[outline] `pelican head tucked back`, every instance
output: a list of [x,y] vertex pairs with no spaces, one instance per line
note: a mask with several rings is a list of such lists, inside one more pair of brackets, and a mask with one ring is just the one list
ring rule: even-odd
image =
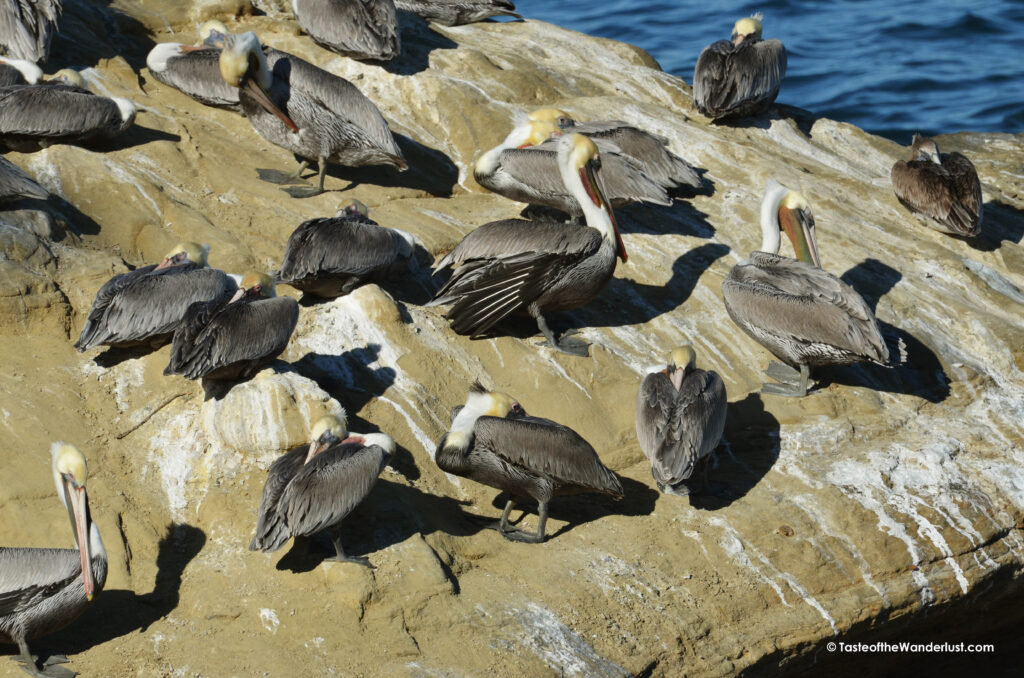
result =
[[742,18],[735,23],[731,36],[733,44],[737,45],[748,39],[760,39],[762,35],[762,21],[763,15],[759,12],[748,17]]

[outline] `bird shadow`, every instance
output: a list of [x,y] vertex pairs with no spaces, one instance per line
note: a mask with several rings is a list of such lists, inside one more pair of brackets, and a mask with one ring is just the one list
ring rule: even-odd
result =
[[398,9],[396,16],[401,39],[401,52],[399,56],[380,65],[388,72],[397,75],[414,75],[428,69],[430,53],[438,49],[456,49],[459,45],[447,37],[431,29],[427,20],[412,12]]
[[719,243],[707,243],[686,252],[678,257],[672,267],[672,276],[666,283],[650,285],[623,278],[612,278],[605,290],[595,300],[580,308],[564,314],[573,322],[575,327],[617,327],[642,324],[680,307],[689,298],[701,276],[716,260],[724,256],[730,251],[727,246]]
[[339,399],[345,406],[347,411],[353,413],[360,411],[369,401],[381,395],[394,384],[397,374],[393,367],[385,366],[373,366],[379,359],[382,348],[381,344],[371,343],[365,346],[350,349],[340,354],[330,355],[314,352],[309,352],[293,363],[292,368],[297,372],[313,380],[322,388]]
[[981,233],[973,238],[962,238],[958,236],[952,236],[964,241],[971,247],[979,251],[990,252],[1000,249],[1004,241],[1014,244],[1020,243],[1024,237],[1024,211],[1007,204],[993,201],[983,204],[983,213]]
[[137,121],[123,133],[116,137],[99,145],[87,147],[95,150],[108,151],[114,151],[123,150],[159,141],[169,141],[176,144],[181,141],[181,136],[164,131],[139,125]]
[[202,529],[186,524],[170,524],[158,545],[156,578],[151,592],[140,595],[130,590],[103,590],[95,599],[93,603],[79,618],[59,632],[47,636],[43,644],[70,654],[78,654],[96,646],[138,631],[145,632],[151,624],[169,615],[178,605],[183,573],[188,565],[202,549],[207,539]]
[[712,511],[726,507],[744,496],[759,483],[780,457],[780,425],[776,417],[766,410],[760,393],[749,393],[743,400],[728,403],[725,428],[722,442],[717,449],[707,473],[708,483],[706,487],[691,490],[690,505],[697,509]]
[[327,175],[350,183],[337,192],[346,192],[366,183],[384,187],[398,187],[424,191],[436,197],[451,197],[453,189],[458,180],[458,168],[446,154],[441,151],[426,146],[402,134],[391,132],[408,165],[408,170],[400,171],[393,167],[379,166],[347,167],[329,163],[326,171]]
[[145,343],[133,346],[111,346],[93,358],[94,365],[109,369],[127,361],[139,359],[149,355],[157,350],[169,341],[166,340],[155,345],[150,343]]
[[[937,355],[921,341],[908,332],[882,321],[878,321],[882,335],[888,346],[891,360],[900,352],[901,342],[907,358],[903,364],[890,367],[867,363],[815,368],[814,374],[819,389],[835,383],[851,386],[861,386],[880,391],[918,396],[932,402],[942,402],[950,393],[949,380]],[[874,314],[880,299],[892,289],[903,277],[899,271],[874,258],[869,258],[842,274],[841,280],[857,290]]]
[[684,201],[675,201],[672,206],[637,204],[619,209],[616,213],[616,222],[623,233],[637,233],[660,234],[669,233],[706,238],[712,238],[716,231],[707,219],[708,215]]
[[820,117],[807,110],[783,104],[773,104],[765,111],[757,115],[722,118],[714,121],[710,124],[717,126],[744,129],[754,128],[765,130],[769,129],[775,120],[791,120],[805,136],[809,136],[815,123]]

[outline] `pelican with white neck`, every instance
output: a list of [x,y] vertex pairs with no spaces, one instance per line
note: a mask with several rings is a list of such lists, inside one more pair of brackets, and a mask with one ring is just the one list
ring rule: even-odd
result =
[[[854,289],[820,267],[813,214],[805,198],[800,193],[787,189],[771,178],[768,183],[761,207],[762,250],[754,252],[730,271],[722,286],[724,302],[729,315],[738,326],[782,361],[769,364],[766,374],[779,382],[764,384],[761,392],[789,396],[803,396],[808,392],[810,367],[865,362],[890,365],[890,354],[871,309]],[[791,241],[797,260],[778,255],[783,229]]]

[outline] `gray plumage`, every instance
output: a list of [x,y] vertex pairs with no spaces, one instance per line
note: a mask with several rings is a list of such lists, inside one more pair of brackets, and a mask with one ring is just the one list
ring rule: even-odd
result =
[[386,61],[395,58],[400,52],[400,42],[394,0],[292,0],[292,6],[295,17],[302,29],[319,45],[338,54],[357,59]]
[[287,297],[262,298],[250,291],[234,302],[222,299],[205,303],[199,302],[190,306],[173,336],[169,365],[164,370],[164,375],[179,374],[189,379],[247,379],[283,352],[297,323],[299,311],[297,301]]
[[21,152],[32,152],[54,144],[87,144],[109,140],[124,132],[134,122],[135,106],[126,99],[101,97],[79,87],[57,84],[17,85],[0,88],[0,147]]
[[397,231],[379,226],[375,221],[359,214],[339,212],[339,216],[309,220],[302,223],[289,238],[277,281],[318,297],[333,298],[349,292],[363,282],[385,279],[408,269],[414,247]]
[[[308,446],[299,446],[277,459],[271,467],[261,498],[256,533],[248,549],[269,552],[278,550],[289,538],[310,536],[329,529],[336,546],[340,546],[338,532],[342,521],[371,491],[391,455],[379,445],[339,441],[304,464]],[[344,552],[337,554],[345,560]]]
[[722,289],[726,310],[736,325],[791,367],[837,365],[868,361],[883,365],[889,365],[889,351],[882,337],[874,315],[856,291],[827,271],[793,259],[763,252],[752,252],[748,259],[736,265],[723,282]]
[[220,74],[219,65],[220,50],[212,47],[191,51],[181,51],[182,45],[178,43],[159,43],[147,54],[147,67],[155,79],[168,86],[176,89],[202,104],[241,112],[237,88],[226,83]]
[[412,12],[428,20],[449,26],[478,22],[494,16],[510,16],[518,18],[523,18],[515,10],[514,4],[508,0],[395,0],[395,4],[398,9]]
[[717,373],[693,368],[682,376],[678,391],[666,371],[649,374],[643,380],[636,401],[636,427],[639,445],[652,465],[652,475],[661,491],[676,494],[688,494],[684,482],[692,476],[697,464],[706,458],[719,444],[724,430],[727,403],[724,383]]
[[133,271],[115,276],[103,285],[97,293],[75,348],[82,353],[98,345],[125,346],[150,342],[162,342],[168,340],[192,304],[230,297],[237,287],[233,279],[221,270],[208,268],[190,262],[158,269],[156,264],[141,267]]
[[41,69],[35,64],[25,60],[0,57],[0,87],[22,84],[35,84],[39,82],[43,74]]
[[0,4],[0,46],[6,55],[34,62],[47,61],[53,33],[62,11],[62,0],[3,0]]
[[4,158],[0,157],[0,205],[22,198],[34,198],[43,200],[47,199],[49,195],[47,191],[30,177],[20,168]]
[[[578,201],[565,186],[559,172],[556,139],[536,146],[501,150],[497,166],[491,171],[481,172],[474,169],[474,178],[481,186],[512,200],[555,208],[576,217],[583,214]],[[638,163],[599,142],[601,175],[607,190],[605,197],[613,208],[643,202],[671,206],[672,201],[665,187],[648,177]]]
[[596,142],[604,155],[603,144],[607,144],[634,162],[648,178],[659,184],[668,188],[684,186],[699,188],[703,185],[699,175],[691,165],[668,150],[668,139],[640,129],[623,121],[603,121],[577,122],[570,118],[560,118],[555,122],[560,128],[583,134]]
[[969,159],[959,153],[940,153],[934,140],[915,135],[911,149],[911,160],[898,160],[891,169],[891,180],[894,192],[900,203],[912,212],[929,217],[928,225],[942,232],[971,238],[981,233],[982,203],[981,185],[975,168]]
[[764,40],[757,38],[747,38],[737,45],[727,40],[720,40],[705,48],[701,53],[696,64],[693,79],[693,96],[696,107],[703,115],[715,119],[755,115],[767,109],[776,99],[787,65],[787,55],[782,43],[776,39]]

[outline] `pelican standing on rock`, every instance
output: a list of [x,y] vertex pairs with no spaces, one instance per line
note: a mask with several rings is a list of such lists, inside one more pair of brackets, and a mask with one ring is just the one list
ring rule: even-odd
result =
[[731,41],[720,40],[705,48],[697,59],[693,79],[693,96],[695,104],[700,113],[715,120],[755,115],[767,109],[776,99],[787,65],[787,56],[783,44],[777,39],[762,40],[761,13],[737,21],[732,32]]
[[910,161],[898,160],[891,169],[891,180],[894,192],[900,203],[913,213],[931,217],[926,223],[933,228],[945,233],[966,237],[976,236],[981,232],[982,210],[982,198],[980,181],[975,168],[969,159],[957,152],[941,154],[934,140],[915,134],[912,141]]
[[[765,383],[761,392],[790,396],[804,396],[809,388],[809,367],[867,362],[889,366],[890,354],[873,313],[854,289],[820,267],[812,214],[806,198],[772,180],[768,182],[760,216],[763,239],[761,251],[753,252],[730,271],[722,286],[724,301],[729,315],[740,328],[786,364],[772,362],[765,374],[783,383]],[[798,260],[778,256],[781,229],[786,231]],[[904,358],[901,344],[899,363]]]
[[159,43],[147,55],[146,63],[150,72],[156,80],[183,93],[202,104],[241,112],[238,88],[227,84],[219,72],[220,48],[206,43],[211,36],[223,36],[228,32],[224,24],[218,21],[207,21],[198,28],[201,45],[186,45],[179,43]]
[[292,0],[292,6],[295,17],[301,28],[319,45],[342,56],[365,60],[388,61],[400,54],[400,41],[394,0]]
[[0,47],[7,55],[35,63],[48,59],[54,28],[62,12],[62,0],[3,0],[0,4]]
[[430,21],[434,21],[443,25],[450,26],[479,22],[495,16],[509,16],[517,18],[523,18],[515,10],[514,4],[509,0],[395,0],[396,9],[412,12]]
[[[40,671],[26,641],[57,631],[66,626],[79,616],[104,586],[107,574],[107,557],[97,525],[92,521],[86,492],[87,466],[84,455],[73,445],[57,442],[51,446],[53,476],[58,496],[69,514],[77,549],[0,547],[0,641],[18,644],[20,655],[17,660],[29,674],[51,678],[70,678],[74,672],[51,665]],[[51,657],[47,664],[67,661],[62,657]]]
[[298,446],[276,460],[271,467],[260,500],[256,533],[249,546],[249,550],[269,552],[278,550],[288,539],[308,537],[329,529],[336,553],[330,560],[351,562],[373,568],[366,557],[347,556],[341,544],[340,529],[342,521],[372,490],[380,473],[395,451],[394,440],[381,433],[361,435],[347,432],[344,414],[340,417],[329,416],[316,421],[311,430],[312,442],[307,446]]
[[229,299],[220,298],[209,302],[194,302],[187,310],[172,338],[170,362],[164,371],[164,375],[179,374],[189,379],[247,379],[283,352],[297,324],[299,311],[297,301],[288,297],[276,297],[273,280],[267,274],[251,273],[244,276],[237,292]]
[[683,187],[700,188],[703,184],[699,175],[691,165],[668,150],[668,139],[642,130],[626,122],[614,120],[604,121],[578,122],[561,109],[538,109],[528,115],[530,120],[550,122],[565,132],[576,132],[591,138],[601,148],[601,143],[606,143],[637,163],[647,177],[659,184],[668,188]]
[[[443,471],[467,478],[512,494],[499,521],[493,525],[508,540],[535,543],[544,542],[549,500],[555,496],[591,492],[606,493],[619,500],[623,494],[620,480],[600,460],[593,447],[573,430],[550,420],[529,416],[510,395],[488,391],[477,381],[470,389],[465,406],[458,411],[449,430],[441,439],[435,453],[435,461]],[[538,501],[538,525],[535,533],[511,527],[507,522],[516,497],[529,496]]]
[[176,245],[159,263],[144,266],[130,272],[117,275],[104,284],[97,293],[75,348],[82,353],[98,345],[127,346],[148,343],[160,345],[169,339],[191,304],[228,298],[238,288],[233,279],[221,270],[207,268],[207,249],[193,241]]
[[[348,81],[294,57],[275,63],[273,73],[268,67],[267,59],[255,34],[225,35],[219,64],[222,76],[228,84],[238,87],[241,107],[257,132],[267,140],[306,159],[299,171],[312,159],[319,163],[318,188],[292,187],[287,192],[294,197],[309,197],[323,192],[327,161],[351,167],[370,165],[388,165],[404,171],[407,165],[389,128],[378,108]],[[279,183],[294,181],[297,175],[278,179]]]
[[701,462],[705,462],[720,442],[725,426],[727,399],[724,383],[717,372],[696,369],[696,354],[690,345],[673,349],[667,368],[647,375],[642,382],[636,401],[636,427],[639,444],[652,466],[652,474],[659,489],[664,493],[686,495],[691,492],[686,483]]
[[575,308],[589,302],[606,286],[614,272],[617,258],[628,259],[599,173],[599,155],[596,145],[581,134],[563,136],[558,145],[558,163],[564,185],[580,204],[586,217],[586,224],[545,221],[505,220],[486,224],[469,233],[456,247],[436,264],[435,270],[455,267],[453,274],[427,305],[453,304],[446,315],[456,333],[480,337],[499,321],[513,313],[526,313],[533,317],[550,345],[560,351],[583,356],[587,355],[588,344],[556,339],[542,313]]
[[34,198],[42,200],[46,200],[50,194],[41,186],[30,177],[20,168],[4,158],[0,156],[0,205],[22,198]]
[[357,201],[351,201],[332,217],[304,221],[289,237],[281,269],[277,276],[277,282],[289,285],[314,296],[332,298],[348,293],[358,285],[371,280],[381,280],[409,268],[410,260],[414,253],[414,240],[409,234],[380,226],[368,217],[368,207]]
[[[481,186],[510,199],[560,210],[575,217],[584,214],[581,204],[563,180],[558,159],[557,140],[548,141],[554,133],[557,137],[562,133],[553,123],[546,121],[527,121],[513,129],[502,143],[486,152],[479,158],[474,168],[474,178]],[[601,152],[601,174],[606,190],[603,195],[611,207],[622,207],[639,201],[670,206],[672,201],[664,187],[646,176],[638,164],[600,143],[597,147]]]

